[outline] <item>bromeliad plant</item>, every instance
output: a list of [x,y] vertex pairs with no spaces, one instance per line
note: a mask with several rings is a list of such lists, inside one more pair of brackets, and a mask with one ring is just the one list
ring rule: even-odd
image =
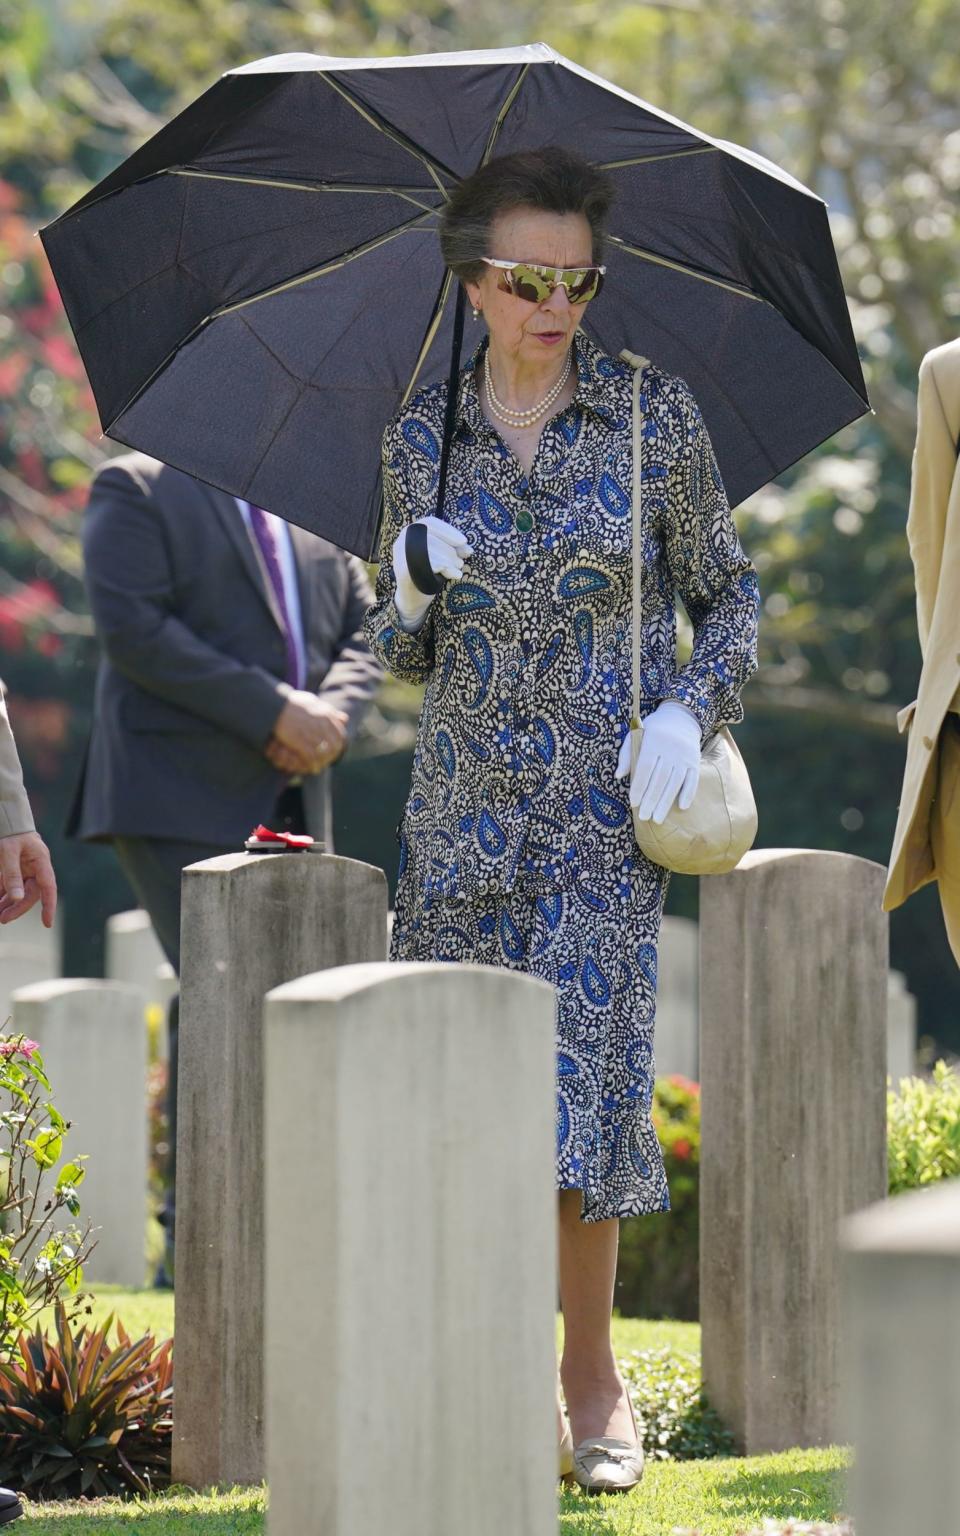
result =
[[108,1341],[112,1317],[99,1329],[73,1332],[62,1301],[56,1307],[56,1340],[47,1339],[40,1331],[19,1337],[17,1358],[0,1363],[0,1482],[25,1490],[34,1498],[61,1498],[146,1493],[169,1484],[172,1429],[172,1340],[156,1348],[153,1335],[133,1342],[117,1322],[117,1346]]
[[78,1223],[80,1204],[77,1191],[84,1178],[83,1157],[60,1163],[69,1126],[49,1098],[51,1090],[37,1043],[19,1035],[0,1037],[0,1363],[12,1356],[20,1333],[42,1309],[64,1295],[71,1300],[71,1318],[78,1316],[85,1299],[80,1293],[84,1264],[94,1246],[89,1225],[82,1231]]

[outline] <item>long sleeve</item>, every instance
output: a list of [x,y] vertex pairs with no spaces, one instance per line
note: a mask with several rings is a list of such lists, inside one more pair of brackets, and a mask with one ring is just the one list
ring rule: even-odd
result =
[[917,619],[921,651],[925,659],[941,572],[947,511],[953,479],[956,472],[957,446],[941,397],[934,367],[934,355],[928,354],[922,361],[919,373],[917,434],[913,459],[907,534],[915,575]]
[[35,824],[26,794],[18,755],[3,696],[2,683],[0,683],[0,838],[35,831]]
[[245,664],[220,651],[190,630],[176,614],[176,584],[158,510],[134,477],[121,467],[107,466],[94,480],[83,529],[86,583],[97,632],[109,660],[116,669],[146,691],[210,721],[259,749],[264,745],[284,705],[288,688],[262,668]]
[[369,704],[376,693],[381,679],[381,670],[364,637],[363,619],[373,597],[362,563],[354,556],[347,560],[349,586],[343,613],[341,634],[337,643],[335,656],[318,690],[319,696],[347,714],[347,736],[352,739]]
[[686,440],[676,459],[668,481],[663,538],[670,573],[693,625],[693,652],[665,696],[690,707],[700,722],[703,742],[721,726],[743,720],[740,692],[758,664],[759,591],[756,571],[740,543],[707,430],[692,394],[685,388],[682,398]]
[[363,627],[367,642],[386,670],[402,680],[414,683],[425,683],[434,665],[434,625],[432,604],[419,630],[412,634],[404,629],[394,602],[395,582],[392,559],[392,547],[402,528],[418,516],[414,491],[410,478],[406,448],[397,423],[391,423],[385,431],[383,441],[383,474],[384,510],[375,603],[366,616]]

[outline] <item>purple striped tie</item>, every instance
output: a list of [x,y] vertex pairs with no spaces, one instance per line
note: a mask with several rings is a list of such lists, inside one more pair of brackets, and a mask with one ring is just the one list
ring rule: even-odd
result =
[[281,616],[286,655],[286,680],[295,687],[300,687],[299,665],[285,593],[281,568],[277,549],[275,532],[270,516],[262,509],[250,503],[251,526],[262,554]]

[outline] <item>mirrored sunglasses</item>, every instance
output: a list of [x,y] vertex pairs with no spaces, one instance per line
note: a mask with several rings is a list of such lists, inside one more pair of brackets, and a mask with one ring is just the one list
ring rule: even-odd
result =
[[596,297],[601,289],[606,268],[598,265],[581,268],[560,268],[530,263],[521,263],[484,257],[482,262],[498,270],[498,286],[501,290],[532,303],[539,304],[549,297],[555,289],[563,286],[570,304],[583,304]]

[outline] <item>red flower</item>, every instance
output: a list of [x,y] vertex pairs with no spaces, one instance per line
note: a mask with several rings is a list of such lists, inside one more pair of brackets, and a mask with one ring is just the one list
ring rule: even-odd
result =
[[699,1096],[700,1092],[700,1084],[681,1074],[672,1074],[667,1079],[671,1084],[684,1090],[694,1096]]
[[674,1156],[681,1160],[686,1160],[690,1157],[691,1149],[691,1145],[689,1141],[683,1138],[679,1138],[673,1145],[672,1149]]

